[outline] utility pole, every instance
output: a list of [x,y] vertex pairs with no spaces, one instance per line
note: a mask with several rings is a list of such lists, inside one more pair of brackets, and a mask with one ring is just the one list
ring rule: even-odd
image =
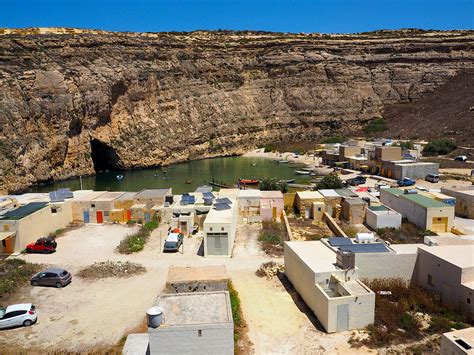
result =
[[81,175],[80,178],[80,189],[83,190],[82,177]]

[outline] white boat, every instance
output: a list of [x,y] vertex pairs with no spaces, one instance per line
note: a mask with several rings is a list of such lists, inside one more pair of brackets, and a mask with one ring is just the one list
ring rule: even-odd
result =
[[120,181],[123,180],[124,176],[123,178],[123,175],[118,175],[117,174],[116,179]]
[[295,174],[300,175],[309,175],[310,173],[310,171],[300,170],[295,170]]

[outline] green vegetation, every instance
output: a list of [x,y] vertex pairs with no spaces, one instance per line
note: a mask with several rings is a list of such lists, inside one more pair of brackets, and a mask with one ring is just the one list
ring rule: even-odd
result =
[[[458,312],[443,305],[439,296],[397,277],[392,279],[375,279],[371,281],[365,280],[365,284],[376,293],[375,316],[375,323],[367,327],[370,336],[361,343],[371,347],[381,347],[389,344],[414,340],[420,340],[429,335],[443,333],[454,327],[463,328],[468,327],[474,320],[470,318],[467,312]],[[377,291],[391,291],[390,295],[380,295]]]
[[264,148],[264,152],[271,152],[276,151],[276,146],[272,144],[268,144],[263,147]]
[[387,128],[386,120],[384,118],[380,117],[372,120],[365,126],[364,131],[367,135],[368,134],[385,131]]
[[320,141],[321,144],[328,144],[343,143],[346,139],[345,137],[338,135],[334,135],[336,136],[331,136],[322,138]]
[[317,184],[315,190],[326,189],[335,189],[342,188],[343,186],[342,180],[337,176],[335,175],[327,175],[322,178]]
[[41,265],[26,262],[20,259],[8,259],[0,261],[0,298],[2,298],[9,294],[13,293],[15,291],[21,286],[27,283],[33,275],[39,271]]
[[395,146],[399,146],[403,149],[414,149],[414,142],[411,140],[407,141],[402,141],[394,145]]
[[405,244],[420,243],[424,243],[424,236],[436,236],[437,234],[429,230],[423,230],[418,227],[412,223],[404,219],[399,229],[387,227],[385,228],[377,229],[377,234],[383,239],[393,244]]
[[285,182],[280,182],[276,179],[272,178],[264,178],[260,181],[259,186],[260,190],[265,191],[280,191],[284,193],[288,192],[288,184]]
[[284,224],[274,221],[262,221],[262,229],[259,234],[258,239],[260,241],[262,248],[267,254],[272,255],[282,255],[283,251],[283,243],[286,238],[287,234]]
[[245,348],[246,348],[246,342],[248,338],[245,333],[246,328],[246,324],[242,313],[241,306],[241,302],[237,291],[231,281],[228,282],[228,289],[230,298],[231,308],[233,318],[234,328],[234,354],[244,354],[248,353]]
[[137,252],[143,250],[146,243],[153,230],[157,228],[159,224],[156,220],[149,222],[144,225],[135,233],[126,236],[120,243],[117,247],[116,251],[121,254],[129,254]]
[[440,139],[442,140],[437,140],[429,142],[424,148],[423,151],[423,155],[428,156],[446,155],[450,153],[456,149],[457,147],[455,143],[450,140],[446,139]]

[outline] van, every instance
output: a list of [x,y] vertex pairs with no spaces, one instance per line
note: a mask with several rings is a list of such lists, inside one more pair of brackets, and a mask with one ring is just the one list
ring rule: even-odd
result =
[[428,174],[425,178],[426,181],[434,183],[438,183],[440,179],[439,175],[437,174]]

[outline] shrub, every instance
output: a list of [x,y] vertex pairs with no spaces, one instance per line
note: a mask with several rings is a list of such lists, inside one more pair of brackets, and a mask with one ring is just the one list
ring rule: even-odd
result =
[[374,119],[368,123],[364,129],[364,132],[367,134],[385,131],[387,128],[386,122],[384,118],[380,117]]
[[334,175],[329,175],[325,176],[318,182],[316,186],[316,190],[325,189],[335,189],[342,188],[343,184],[341,180],[338,176]]
[[153,230],[157,228],[159,224],[156,220],[149,222],[144,225],[135,233],[126,236],[119,244],[116,249],[116,251],[122,254],[129,254],[137,252],[143,250],[146,243]]
[[96,279],[112,277],[128,277],[139,274],[143,273],[146,271],[145,267],[140,264],[135,263],[128,261],[108,261],[104,262],[97,262],[79,271],[78,276],[82,278],[91,279]]
[[28,282],[33,275],[39,271],[40,265],[26,262],[23,259],[9,259],[0,261],[0,298],[12,293],[18,289],[19,287]]
[[259,234],[258,239],[261,244],[263,250],[268,254],[275,254],[280,255],[283,251],[283,243],[286,237],[286,230],[283,224],[278,222],[272,221],[262,221],[262,229]]
[[323,138],[320,141],[320,143],[325,144],[329,144],[342,143],[346,140],[343,136],[337,135],[333,136],[331,136]]
[[455,143],[450,140],[446,139],[440,139],[442,140],[437,140],[429,142],[424,148],[423,151],[423,155],[427,156],[431,156],[444,155],[448,154],[455,150],[457,147]]
[[264,146],[264,152],[272,152],[277,150],[275,145],[271,144],[268,144]]
[[280,191],[284,193],[288,192],[288,184],[285,182],[280,183],[279,181],[273,178],[264,178],[260,181],[259,186],[260,190],[265,191]]
[[240,305],[240,301],[238,293],[234,287],[231,281],[228,281],[228,288],[230,299],[232,313],[234,325],[234,342],[236,347],[239,339],[243,330],[244,324],[242,313]]

